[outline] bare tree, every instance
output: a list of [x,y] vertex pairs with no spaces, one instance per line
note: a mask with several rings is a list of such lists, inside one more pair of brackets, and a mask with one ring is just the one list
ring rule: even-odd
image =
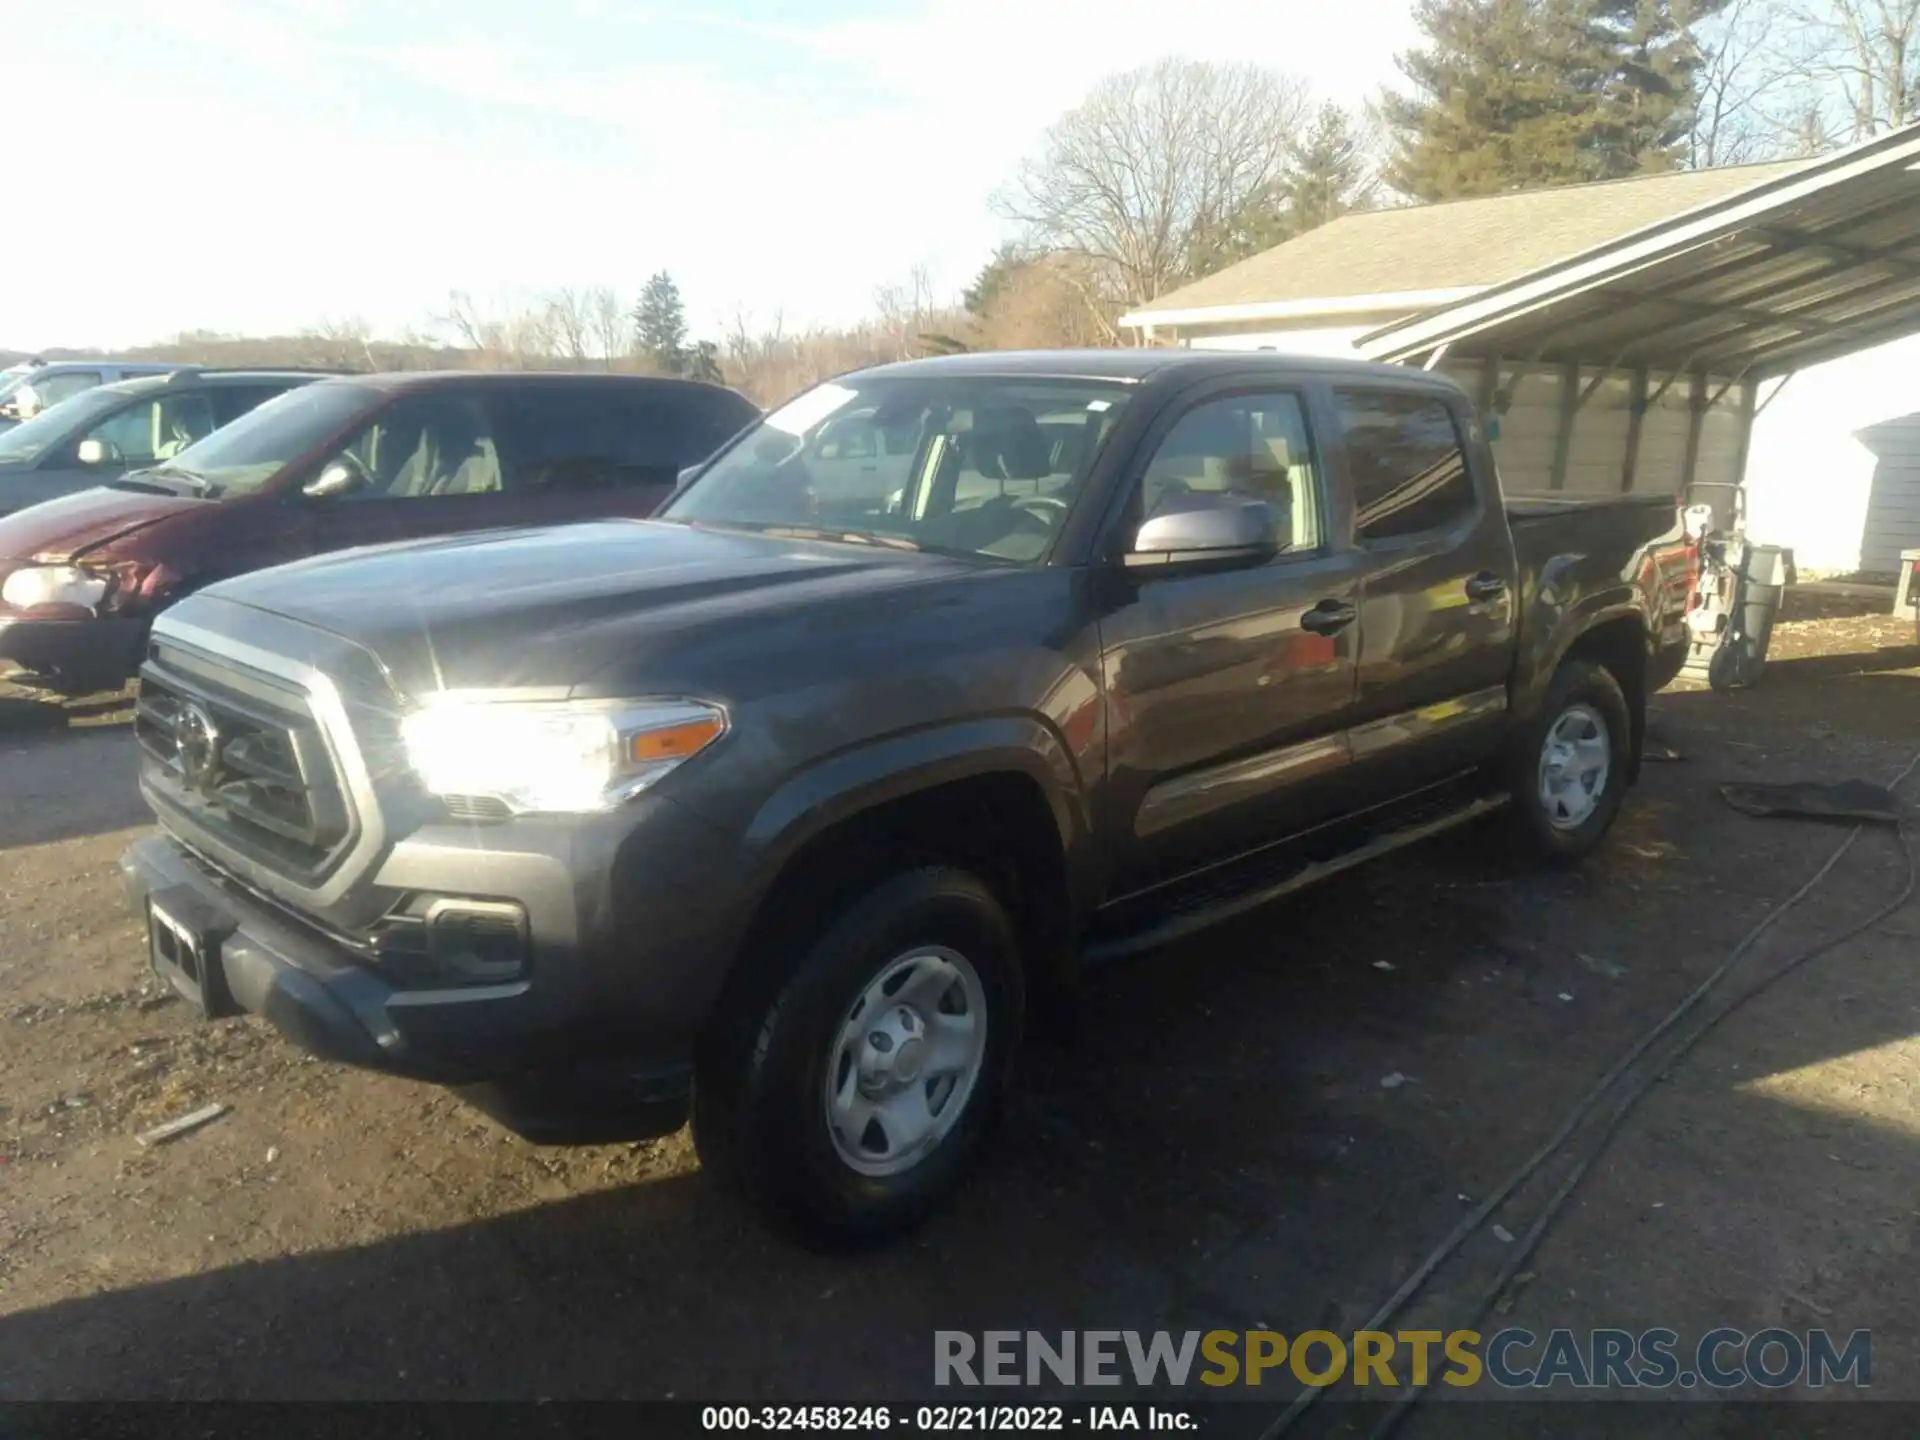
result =
[[1195,254],[1283,176],[1296,135],[1310,112],[1306,89],[1291,77],[1257,67],[1169,59],[1106,79],[1049,130],[1040,154],[1024,163],[995,208],[1022,226],[1034,248],[1068,253],[1085,261],[1101,305],[1150,301],[1191,277]]
[[587,297],[588,323],[594,351],[610,370],[633,350],[633,337],[628,308],[618,293],[610,287],[601,286],[589,291]]
[[556,351],[551,313],[547,307],[496,311],[479,304],[467,291],[451,292],[447,311],[433,318],[437,329],[449,335],[455,345],[470,353],[471,363],[481,369],[508,369],[550,362]]
[[[1797,0],[1789,14],[1798,43],[1801,71],[1816,88],[1815,104],[1827,118],[1824,129],[1838,129],[1850,140],[1865,140],[1920,117],[1920,0]],[[1815,127],[1806,126],[1808,112],[1804,108],[1794,114],[1796,138],[1805,142]]]
[[889,338],[893,359],[906,359],[923,352],[919,339],[928,331],[931,318],[936,310],[932,273],[928,264],[920,263],[912,267],[904,281],[880,286],[875,291],[875,304],[881,328]]
[[338,369],[362,369],[371,372],[384,368],[375,355],[371,339],[371,328],[360,317],[343,317],[326,321],[303,333],[302,340],[311,344],[313,352],[311,363]]
[[1803,88],[1799,66],[1782,43],[1783,8],[1779,0],[1734,0],[1694,28],[1704,62],[1698,74],[1694,123],[1688,138],[1688,167],[1696,169],[1777,158],[1792,149],[1789,138],[1796,93]]
[[564,288],[547,293],[542,306],[544,331],[550,353],[557,358],[576,364],[584,364],[593,352],[593,327],[591,298],[587,291]]

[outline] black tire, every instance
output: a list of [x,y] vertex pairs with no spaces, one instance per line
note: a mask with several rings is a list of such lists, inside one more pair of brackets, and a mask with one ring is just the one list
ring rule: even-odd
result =
[[[882,881],[819,929],[796,965],[784,972],[761,964],[766,979],[734,999],[697,1063],[692,1114],[694,1139],[704,1167],[735,1183],[772,1223],[807,1243],[831,1248],[883,1239],[913,1227],[950,1198],[991,1128],[1010,1078],[1024,1016],[1024,988],[1014,927],[994,893],[975,876],[952,868],[927,866]],[[843,1157],[828,1124],[825,1097],[837,1039],[864,991],[901,956],[936,945],[965,958],[984,991],[985,1046],[975,1081],[950,1129],[907,1169],[883,1176],[862,1173]]]
[[[1581,660],[1567,660],[1558,668],[1536,713],[1519,731],[1510,760],[1509,785],[1517,840],[1528,854],[1552,863],[1568,863],[1584,857],[1600,843],[1616,817],[1629,782],[1632,762],[1633,717],[1619,683],[1605,667]],[[1574,824],[1564,812],[1552,814],[1541,792],[1544,752],[1556,726],[1577,707],[1583,707],[1605,724],[1609,763],[1591,812]]]

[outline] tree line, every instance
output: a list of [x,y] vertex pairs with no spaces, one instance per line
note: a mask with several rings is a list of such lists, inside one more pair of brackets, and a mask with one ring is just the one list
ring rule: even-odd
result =
[[720,335],[693,337],[673,275],[656,271],[629,305],[611,288],[553,291],[530,304],[489,307],[459,293],[423,332],[389,343],[347,320],[280,343],[192,335],[160,349],[176,358],[394,368],[423,364],[606,367],[725,381],[770,404],[831,373],[881,361],[958,349],[1121,344],[1120,315],[1212,272],[1357,210],[1768,159],[1810,157],[1920,116],[1920,0],[1417,0],[1420,43],[1396,59],[1400,78],[1370,104],[1351,110],[1316,99],[1304,81],[1276,68],[1172,58],[1103,79],[1048,130],[991,201],[1009,236],[958,296],[942,299],[924,266],[875,290],[872,315],[853,326],[800,329],[738,313]]

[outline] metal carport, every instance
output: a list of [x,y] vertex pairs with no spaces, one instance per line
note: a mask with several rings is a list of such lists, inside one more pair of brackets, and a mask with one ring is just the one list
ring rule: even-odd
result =
[[1743,477],[1752,420],[1768,381],[1777,386],[1795,371],[1920,331],[1920,125],[1911,125],[1764,183],[1480,292],[1469,299],[1385,326],[1362,337],[1358,348],[1370,358],[1443,367],[1476,390],[1484,405],[1501,414],[1502,469],[1529,476],[1528,488],[1583,491],[1668,489],[1714,504],[1724,520]]

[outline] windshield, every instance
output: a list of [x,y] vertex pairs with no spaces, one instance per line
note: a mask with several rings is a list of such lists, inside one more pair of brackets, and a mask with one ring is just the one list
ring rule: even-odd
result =
[[854,377],[817,387],[766,416],[659,515],[668,521],[882,544],[1023,563],[1039,560],[1056,536],[1095,456],[1126,404],[1130,389],[1121,382],[1001,376]]
[[290,463],[320,445],[364,413],[379,397],[379,392],[364,386],[323,382],[296,388],[264,403],[184,449],[156,469],[158,473],[183,472],[205,483],[204,494],[215,495],[250,493],[261,488]]
[[125,402],[125,394],[106,387],[94,387],[53,405],[26,421],[0,432],[0,463],[34,463],[54,446],[64,440],[78,427]]

